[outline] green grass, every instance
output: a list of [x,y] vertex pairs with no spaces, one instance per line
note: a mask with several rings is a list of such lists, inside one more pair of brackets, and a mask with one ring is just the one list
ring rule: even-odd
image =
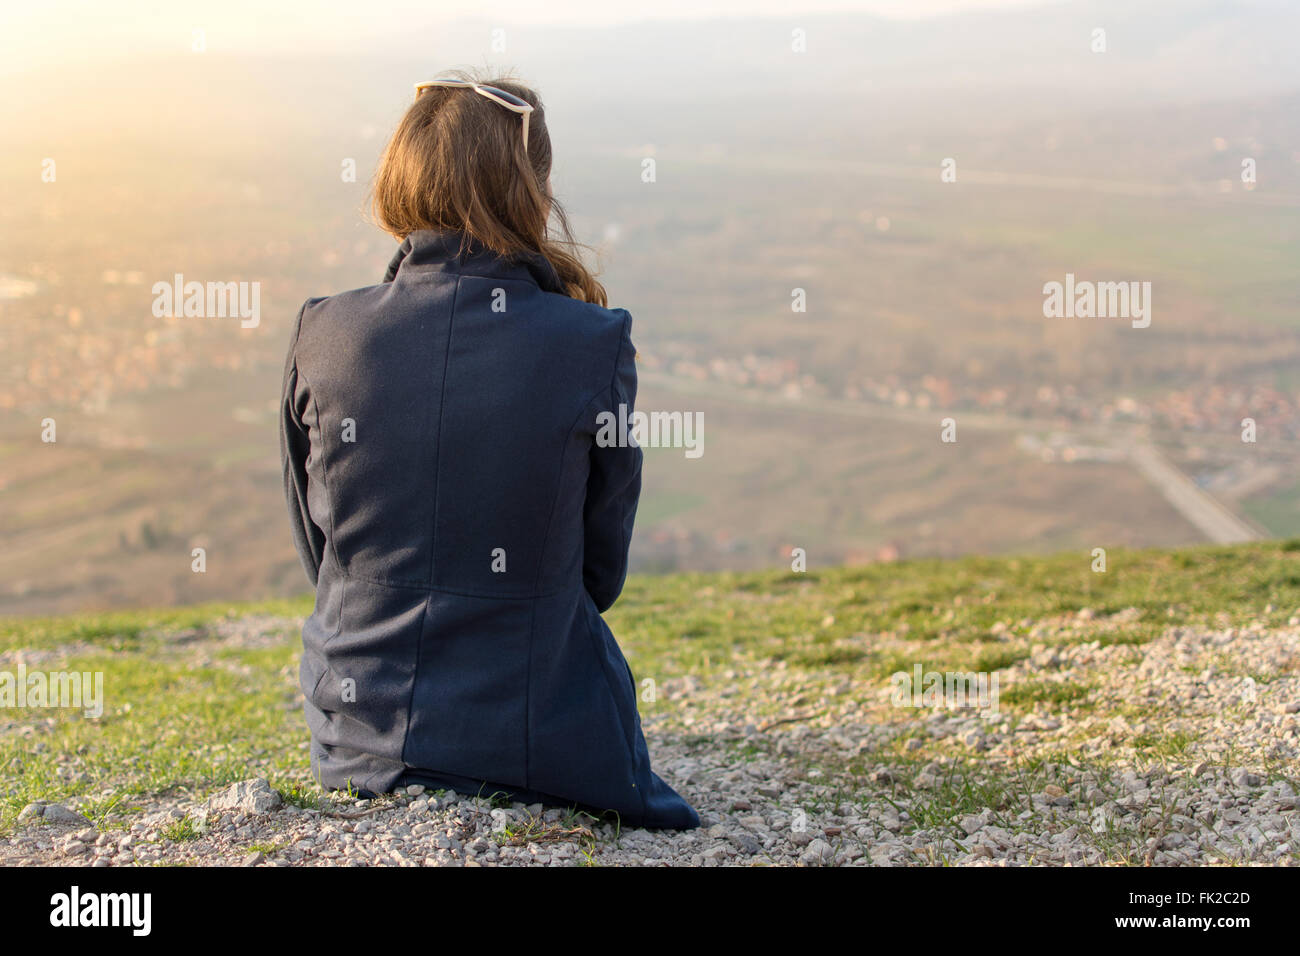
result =
[[1300,535],[1300,481],[1287,487],[1270,490],[1267,494],[1249,498],[1242,502],[1242,507],[1248,516],[1275,534],[1289,536]]
[[194,819],[188,815],[179,820],[160,828],[159,832],[166,839],[179,842],[197,839],[201,835]]
[[252,613],[279,616],[300,616],[311,611],[311,601],[306,598],[254,603],[222,602],[181,607],[132,611],[114,611],[57,617],[0,618],[0,650],[80,643],[93,643],[113,651],[139,650],[143,639],[153,631],[168,630],[203,629],[221,618],[235,618]]
[[[923,560],[858,567],[707,575],[633,576],[607,620],[627,652],[636,678],[721,680],[731,668],[784,666],[804,684],[802,709],[819,710],[821,684],[846,679],[881,683],[919,658],[936,670],[998,670],[1024,659],[1032,644],[1077,641],[1144,642],[1173,624],[1239,625],[1255,621],[1279,626],[1300,609],[1300,540],[1231,547],[1207,547],[1173,551],[1110,551],[1106,574],[1091,572],[1091,555],[1083,552],[1031,558],[971,558],[954,561]],[[98,720],[65,710],[3,712],[11,727],[0,739],[0,831],[9,830],[22,807],[35,800],[76,804],[101,828],[138,812],[140,796],[178,792],[198,798],[233,781],[264,775],[293,805],[315,807],[320,795],[308,772],[307,735],[296,690],[299,643],[294,622],[311,608],[305,599],[0,621],[0,649],[65,649],[54,668],[104,672],[105,711]],[[252,614],[286,618],[281,638],[255,650],[168,639],[176,631],[191,629],[208,636],[220,620]],[[1003,699],[1012,707],[1077,705],[1089,691],[1085,686],[1033,680],[1002,688]],[[1107,615],[1134,607],[1137,619],[1111,629],[1037,629],[1057,619],[1071,619],[1087,607],[1101,623]],[[1192,742],[1171,736],[1141,742],[1151,752],[1178,754]],[[793,701],[747,701],[761,714]],[[663,696],[641,708],[674,713]],[[974,806],[987,798],[978,790],[954,806]],[[893,648],[876,647],[880,634],[894,639]],[[173,839],[189,838],[182,820]],[[899,651],[899,639],[917,652]],[[718,746],[710,736],[700,746]]]
[[1177,732],[1166,734],[1151,732],[1146,732],[1137,735],[1134,739],[1134,748],[1144,751],[1153,756],[1162,757],[1177,757],[1185,753],[1195,741],[1194,735],[1184,732]]
[[[59,662],[59,668],[104,673],[104,715],[95,720],[82,717],[79,711],[15,712],[21,720],[33,719],[36,733],[30,738],[8,733],[0,744],[0,772],[7,786],[0,808],[0,827],[7,827],[24,804],[37,800],[64,802],[110,791],[109,797],[95,796],[90,806],[92,820],[131,812],[131,797],[187,789],[198,794],[255,775],[265,776],[292,800],[308,783],[301,711],[292,706],[296,696],[290,675],[296,668],[297,651],[292,643],[246,655],[256,666],[234,670],[215,663],[197,668],[189,654],[168,654],[161,639],[141,637],[142,625],[131,638],[118,641],[107,627],[71,628],[74,633],[96,632],[108,653],[77,654]],[[44,639],[33,644],[49,643],[58,627],[43,621],[36,632]]]
[[1000,691],[1001,702],[1017,707],[1030,706],[1035,703],[1046,703],[1057,706],[1077,701],[1087,696],[1089,688],[1080,684],[1063,681],[1032,681],[1018,684]]
[[299,782],[294,782],[282,787],[279,791],[286,804],[303,809],[318,809],[321,805],[321,795],[318,787],[308,786]]
[[709,673],[729,667],[738,658],[852,672],[865,665],[878,673],[891,674],[900,660],[879,660],[867,635],[888,634],[946,649],[968,645],[957,665],[1005,666],[1026,655],[1025,648],[991,643],[993,627],[1002,623],[1011,637],[1026,637],[1020,622],[1039,622],[1089,609],[1099,618],[1133,607],[1140,613],[1136,621],[1095,637],[1103,643],[1143,643],[1175,623],[1217,623],[1221,614],[1229,626],[1257,620],[1279,626],[1300,609],[1300,546],[1295,542],[1269,542],[1246,546],[1109,552],[1106,573],[1093,573],[1088,552],[1028,558],[969,558],[955,561],[921,560],[858,567],[711,575],[693,574],[631,578],[619,603],[607,617],[626,649],[637,677]]
[[270,843],[251,843],[246,848],[249,853],[261,853],[268,857],[287,846],[288,842],[272,842]]

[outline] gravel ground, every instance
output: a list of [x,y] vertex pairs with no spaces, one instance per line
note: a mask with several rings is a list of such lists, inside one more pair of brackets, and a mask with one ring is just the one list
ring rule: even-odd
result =
[[[32,804],[0,846],[0,865],[114,865],[173,863],[208,865],[750,865],[1297,864],[1300,860],[1300,823],[1295,785],[1300,768],[1300,618],[1286,628],[1202,629],[1175,627],[1147,645],[1105,643],[1128,622],[1125,612],[1097,620],[1086,610],[1073,617],[1037,623],[1030,655],[998,673],[1003,701],[996,713],[896,707],[887,680],[774,664],[702,678],[665,679],[643,720],[656,770],[699,809],[704,826],[688,833],[625,830],[579,813],[415,789],[370,801],[327,798],[314,807],[291,806],[262,780],[249,780],[217,793],[131,798],[144,811],[101,820],[97,830],[71,806]],[[898,654],[924,660],[926,650],[893,637]],[[1008,705],[1015,689],[1028,690],[1029,704]],[[755,710],[756,701],[781,702],[776,712]]]

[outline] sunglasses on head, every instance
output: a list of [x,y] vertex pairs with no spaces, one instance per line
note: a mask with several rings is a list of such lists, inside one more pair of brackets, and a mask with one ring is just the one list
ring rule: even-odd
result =
[[529,116],[534,107],[518,96],[496,87],[483,85],[470,81],[455,79],[437,79],[432,81],[426,81],[415,85],[417,98],[425,90],[435,87],[469,88],[521,116],[523,143],[526,153],[528,148]]

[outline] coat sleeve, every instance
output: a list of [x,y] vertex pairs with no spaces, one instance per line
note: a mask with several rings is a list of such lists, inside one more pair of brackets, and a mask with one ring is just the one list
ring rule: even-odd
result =
[[[597,440],[592,445],[584,514],[584,542],[583,581],[598,610],[602,613],[614,604],[625,582],[629,549],[641,485],[642,449],[634,443],[629,429],[618,444]],[[631,420],[637,389],[635,358],[636,351],[630,337],[631,315],[626,315],[613,378],[607,394],[609,407],[601,410],[612,415],[616,426]],[[626,408],[625,414],[620,416],[620,404]]]
[[296,360],[296,346],[305,303],[298,316],[284,371],[280,420],[280,442],[284,488],[289,511],[290,523],[296,549],[311,583],[316,585],[325,546],[325,535],[312,520],[308,509],[306,464],[310,450],[309,434],[298,413],[296,396],[299,390],[299,379]]

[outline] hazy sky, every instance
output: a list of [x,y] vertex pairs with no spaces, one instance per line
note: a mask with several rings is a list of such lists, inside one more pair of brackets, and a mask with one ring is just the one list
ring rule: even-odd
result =
[[887,17],[917,18],[976,9],[1041,5],[1061,0],[752,0],[655,0],[651,3],[603,0],[494,0],[487,3],[408,0],[373,5],[352,0],[302,0],[296,4],[262,0],[126,0],[41,0],[0,4],[0,59],[4,72],[90,59],[157,52],[187,52],[194,29],[204,29],[209,49],[252,53],[297,51],[327,53],[347,49],[414,20],[424,25],[438,19],[477,18],[509,24],[566,24],[595,26],[644,20],[745,16],[798,17],[820,12],[859,11]]

